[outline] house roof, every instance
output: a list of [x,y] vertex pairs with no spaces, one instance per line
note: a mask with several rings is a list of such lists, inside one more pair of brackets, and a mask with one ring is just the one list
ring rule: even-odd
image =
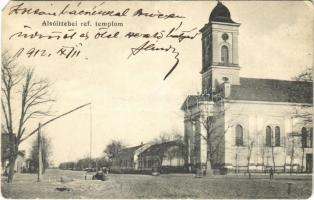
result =
[[173,146],[183,146],[183,143],[181,141],[175,140],[173,141],[171,141],[158,144],[155,144],[151,146],[141,153],[142,156],[146,156],[157,155],[163,154],[164,151]]
[[132,154],[138,149],[144,145],[142,144],[137,146],[121,149],[119,152],[119,154]]
[[282,80],[268,79],[241,78],[240,79],[240,85],[231,85],[231,91],[229,99],[234,100],[262,101],[275,102],[301,103],[306,103],[313,104],[313,83],[311,82]]

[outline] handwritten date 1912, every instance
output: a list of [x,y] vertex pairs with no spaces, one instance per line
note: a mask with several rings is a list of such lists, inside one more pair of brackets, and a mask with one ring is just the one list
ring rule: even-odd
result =
[[78,57],[81,53],[81,52],[79,49],[80,45],[81,47],[82,45],[80,42],[78,45],[72,46],[62,46],[56,50],[55,51],[51,51],[44,49],[35,48],[35,47],[27,49],[23,48],[21,48],[14,54],[13,58],[17,58],[22,56],[26,56],[28,58],[33,58],[44,57],[49,58],[47,57],[57,56],[55,55],[62,57],[66,59],[74,58]]
[[31,48],[27,49],[23,48],[20,48],[14,55],[13,57],[16,58],[20,57],[22,54],[26,54],[24,55],[29,58],[34,57],[50,57],[51,55],[52,54],[47,51],[48,50],[43,49]]

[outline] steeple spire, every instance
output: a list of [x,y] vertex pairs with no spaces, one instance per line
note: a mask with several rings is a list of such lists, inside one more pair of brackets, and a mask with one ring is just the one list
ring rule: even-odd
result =
[[240,69],[238,61],[238,33],[240,24],[236,23],[231,19],[231,15],[229,9],[218,0],[216,5],[212,11],[209,18],[209,23],[207,24],[200,30],[202,34],[202,54],[203,58],[201,74],[202,74],[202,93],[204,94],[211,93],[220,87],[223,83],[227,82],[223,79],[229,78],[228,79],[231,85],[239,85],[239,71]]

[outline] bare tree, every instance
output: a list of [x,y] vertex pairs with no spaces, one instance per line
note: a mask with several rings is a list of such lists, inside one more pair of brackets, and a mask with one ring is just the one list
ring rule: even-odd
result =
[[[44,105],[53,101],[49,96],[48,93],[50,85],[47,80],[42,79],[38,80],[35,78],[33,69],[25,69],[21,67],[11,58],[5,53],[2,55],[1,82],[1,102],[4,119],[1,126],[5,128],[4,132],[7,132],[10,136],[10,143],[9,168],[8,183],[12,182],[14,174],[15,163],[21,141],[27,127],[29,121],[34,118],[45,116],[49,114],[48,110],[43,109]],[[19,114],[15,112],[14,106],[17,100],[20,106]]]
[[313,71],[312,67],[306,67],[306,69],[295,77],[294,79],[298,81],[302,81],[311,82],[313,81]]
[[166,142],[175,140],[178,141],[183,141],[183,136],[180,132],[179,130],[174,129],[170,131],[168,131],[162,132],[162,133],[157,136],[157,137],[152,140],[153,143],[157,143],[157,144]]
[[[223,102],[222,93],[218,92],[214,94],[211,99],[209,95],[198,95],[197,97],[193,96],[196,100],[196,105],[198,109],[201,102],[211,101],[215,102],[215,107],[219,108],[210,116],[206,116],[209,114],[208,111],[201,110],[201,114],[197,119],[193,119],[190,114],[189,120],[192,124],[199,123],[205,130],[205,134],[200,131],[196,133],[202,139],[206,141],[207,147],[207,161],[206,166],[207,174],[211,173],[211,170],[215,155],[217,158],[221,152],[222,148],[222,144],[224,140],[224,136],[227,132],[233,126],[232,122],[227,122],[228,126],[226,128],[224,123],[220,123],[221,118],[224,116],[226,108]],[[188,107],[187,111],[189,111]],[[188,102],[187,105],[188,106]]]
[[249,166],[250,166],[250,163],[252,152],[254,145],[254,140],[252,138],[248,137],[248,143],[247,148],[248,146],[247,160],[248,168],[247,166],[247,171],[249,175],[249,178],[251,178],[251,174]]
[[112,140],[106,147],[104,151],[104,152],[111,162],[112,162],[112,159],[118,155],[119,151],[123,149],[124,147],[125,149],[125,146],[122,141],[116,140]]
[[294,133],[294,132],[289,134],[288,133],[286,149],[286,154],[289,155],[290,159],[290,174],[292,174],[293,170],[294,159],[295,155],[295,150],[296,142],[295,137],[299,134],[298,133]]
[[275,172],[276,167],[275,156],[274,148],[275,148],[274,144],[271,144],[271,154],[273,166],[273,171]]
[[266,146],[263,141],[259,146],[260,148],[259,149],[262,160],[262,170],[265,171],[265,160],[266,150]]
[[240,158],[238,157],[240,157],[239,150],[239,146],[236,146],[235,153],[235,162],[236,166],[235,173],[238,174],[239,172],[239,162]]
[[[42,157],[43,167],[42,173],[44,173],[47,168],[49,167],[50,163],[50,159],[52,154],[51,147],[51,141],[44,133],[41,138],[41,142],[42,148],[41,147],[42,153],[41,152]],[[37,171],[38,169],[39,164],[38,155],[38,138],[36,138],[33,142],[31,149],[31,158],[33,161],[35,166],[37,166]]]
[[[295,112],[294,117],[302,119],[302,123],[307,126],[312,126],[313,124],[313,120],[312,103],[309,104],[311,105],[307,105],[297,106],[295,108]],[[305,82],[310,82],[309,85],[313,85],[311,84],[313,81],[313,68],[311,67],[307,67],[304,71],[297,75],[294,79],[298,81]],[[304,94],[308,92],[310,88],[302,87],[304,88],[300,88],[297,90],[295,95],[298,96],[299,90],[303,90],[304,90]]]

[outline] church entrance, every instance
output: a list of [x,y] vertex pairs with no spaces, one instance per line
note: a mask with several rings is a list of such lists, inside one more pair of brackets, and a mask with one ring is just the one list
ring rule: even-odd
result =
[[306,172],[308,173],[312,173],[313,165],[313,154],[306,154]]

